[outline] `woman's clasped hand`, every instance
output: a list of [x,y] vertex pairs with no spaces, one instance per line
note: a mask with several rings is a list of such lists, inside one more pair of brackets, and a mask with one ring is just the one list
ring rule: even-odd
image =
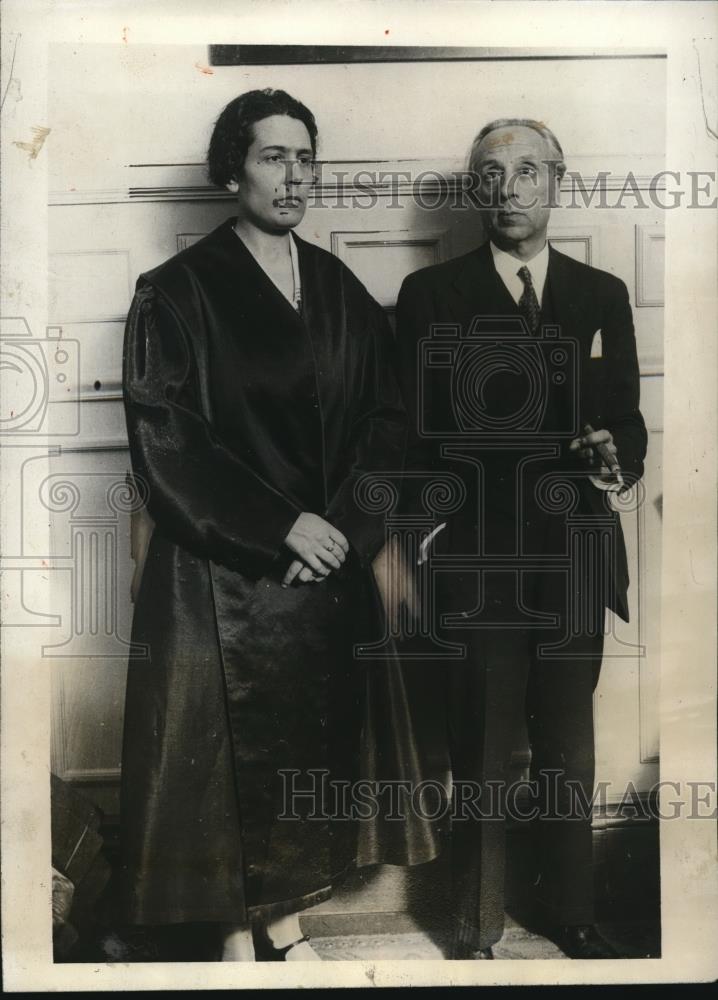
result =
[[301,582],[321,581],[326,578],[332,570],[338,570],[344,562],[349,550],[349,544],[345,536],[322,517],[309,512],[302,512],[293,525],[285,540],[285,545],[295,553],[299,558],[292,561],[282,581],[282,586],[287,588],[296,578]]

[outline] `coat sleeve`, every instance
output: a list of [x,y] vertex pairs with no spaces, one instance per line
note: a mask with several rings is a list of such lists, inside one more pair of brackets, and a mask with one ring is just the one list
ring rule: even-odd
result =
[[627,289],[623,282],[615,280],[602,332],[603,351],[606,362],[603,423],[613,436],[617,451],[618,460],[622,470],[637,478],[642,477],[647,446],[647,433],[643,417],[639,409],[640,391],[640,379],[632,314]]
[[195,360],[185,322],[159,290],[148,284],[140,284],[132,303],[126,326],[123,363],[123,393],[133,472],[147,491],[146,507],[160,532],[195,554],[257,578],[267,571],[300,511],[227,448],[217,436],[202,411]]
[[420,354],[420,342],[429,335],[431,324],[434,318],[434,306],[431,294],[424,281],[417,279],[417,275],[410,275],[404,280],[399,293],[396,312],[397,330],[397,351],[400,388],[408,416],[408,428],[406,462],[405,467],[407,472],[428,474],[424,479],[405,477],[402,490],[402,511],[409,513],[424,513],[420,500],[421,491],[432,474],[443,469],[436,440],[422,435],[422,409],[424,415],[431,415],[433,402],[430,395],[430,383],[423,381]]
[[370,564],[385,542],[385,514],[369,511],[356,495],[355,488],[361,477],[368,473],[386,473],[389,480],[398,487],[404,461],[406,441],[406,415],[397,381],[394,338],[384,311],[366,292],[367,299],[366,332],[357,355],[353,381],[352,420],[349,449],[352,457],[350,469],[328,504],[324,517],[344,533],[364,565]]

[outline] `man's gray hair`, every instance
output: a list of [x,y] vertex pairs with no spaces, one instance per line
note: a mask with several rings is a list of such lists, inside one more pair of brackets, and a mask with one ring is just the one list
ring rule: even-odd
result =
[[529,128],[541,135],[548,144],[555,156],[554,162],[554,168],[559,179],[563,177],[566,170],[563,151],[558,140],[552,131],[541,122],[535,120],[522,118],[501,118],[492,121],[483,127],[477,135],[472,144],[468,166],[470,171],[474,171],[477,164],[479,147],[486,136],[493,131],[504,128],[519,127]]

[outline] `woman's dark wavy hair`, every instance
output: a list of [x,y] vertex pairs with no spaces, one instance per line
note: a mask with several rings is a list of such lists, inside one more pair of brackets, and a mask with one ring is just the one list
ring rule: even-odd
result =
[[314,116],[306,106],[282,90],[267,88],[247,92],[232,100],[223,110],[216,121],[210,141],[207,159],[209,179],[214,184],[221,187],[238,178],[241,173],[249,147],[253,139],[253,124],[273,115],[286,115],[302,122],[309,133],[313,155],[315,155],[318,131]]

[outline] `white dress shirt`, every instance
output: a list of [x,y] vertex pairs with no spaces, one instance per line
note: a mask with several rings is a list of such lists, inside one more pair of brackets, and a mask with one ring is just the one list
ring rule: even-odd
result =
[[523,261],[501,250],[491,242],[490,246],[496,270],[517,305],[525,289],[522,279],[518,276],[518,272],[521,267],[525,266],[529,269],[534,289],[540,306],[545,284],[549,260],[549,246],[547,241],[542,249],[532,258],[528,261]]
[[[528,261],[521,261],[498,248],[491,241],[490,246],[496,270],[517,305],[525,288],[523,281],[518,275],[518,270],[523,266],[528,267],[539,304],[542,299],[547,273],[549,258],[549,246],[547,241],[541,251]],[[613,479],[608,481],[593,475],[589,475],[590,481],[598,488],[608,491],[616,491],[622,488],[624,484],[619,470]]]

